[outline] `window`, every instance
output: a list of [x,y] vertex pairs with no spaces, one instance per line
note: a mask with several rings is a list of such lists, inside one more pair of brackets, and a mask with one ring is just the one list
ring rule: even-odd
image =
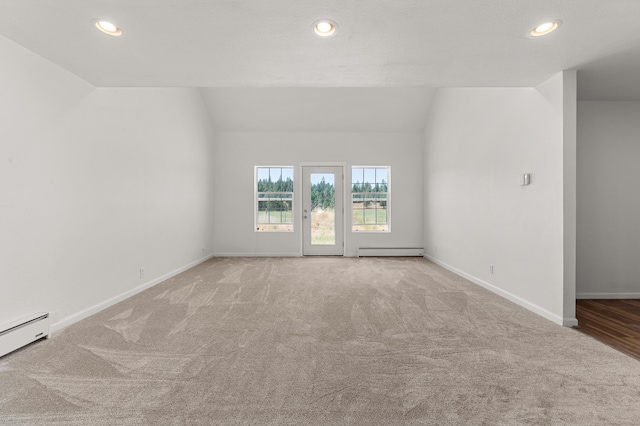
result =
[[372,167],[353,166],[352,171],[352,231],[390,232],[389,210],[388,206],[390,185],[390,167],[386,166]]
[[293,231],[293,181],[294,171],[293,167],[267,167],[257,166],[255,169],[255,204],[256,208],[255,215],[255,227],[256,231]]

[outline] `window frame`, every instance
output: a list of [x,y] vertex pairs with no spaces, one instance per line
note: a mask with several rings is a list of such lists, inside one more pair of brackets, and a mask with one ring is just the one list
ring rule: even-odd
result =
[[[254,207],[253,211],[254,215],[253,228],[255,233],[274,232],[281,232],[292,233],[295,229],[295,218],[294,214],[295,206],[295,182],[296,178],[295,171],[296,173],[295,166],[291,165],[256,165],[254,168],[254,174],[253,181],[254,189],[253,191]],[[291,201],[291,222],[277,223],[259,223],[259,199],[258,184],[258,169],[291,169],[292,181],[293,186],[292,191],[285,191],[271,192],[274,193],[291,193],[290,203]],[[291,229],[260,229],[260,225],[290,225]],[[269,192],[261,192],[265,194]]]
[[[350,205],[351,227],[351,232],[360,234],[363,233],[391,233],[391,227],[391,165],[351,165],[350,184]],[[387,187],[386,196],[386,230],[358,230],[354,229],[354,225],[366,225],[366,223],[362,224],[355,224],[354,221],[355,217],[354,212],[354,194],[363,194],[361,193],[354,193],[353,190],[354,185],[353,176],[354,169],[387,169],[387,179],[386,183]],[[371,225],[382,225],[377,223]],[[375,192],[375,194],[379,194],[379,192]],[[371,193],[365,193],[370,195]],[[376,219],[377,221],[377,214]]]

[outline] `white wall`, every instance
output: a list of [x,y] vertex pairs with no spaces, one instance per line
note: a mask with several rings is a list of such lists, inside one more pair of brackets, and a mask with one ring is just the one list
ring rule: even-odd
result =
[[346,163],[345,178],[346,189],[350,187],[351,165],[391,165],[391,233],[351,233],[348,227],[351,222],[350,209],[345,205],[346,242],[346,255],[353,256],[359,246],[386,247],[422,247],[422,192],[422,143],[420,133],[325,133],[315,132],[293,133],[255,132],[220,132],[217,138],[215,157],[216,180],[215,191],[218,200],[215,207],[215,255],[275,255],[296,256],[301,255],[301,220],[299,214],[295,214],[294,233],[254,232],[254,165],[291,165],[296,167],[295,198],[294,210],[300,213],[300,162]]
[[577,294],[578,298],[640,298],[640,192],[635,178],[640,168],[640,102],[608,102],[582,101],[578,104],[578,179]]
[[[50,311],[57,329],[89,314],[209,255],[212,249],[213,184],[213,141],[215,134],[199,92],[194,89],[97,89],[60,68],[0,36],[0,127],[2,131],[0,148],[0,324],[40,311]],[[145,269],[144,277],[140,278],[140,267]]]
[[[565,256],[564,233],[564,161],[571,162],[563,152],[564,88],[564,74],[560,73],[536,88],[474,88],[440,89],[434,99],[425,130],[425,245],[427,257],[555,322],[568,325],[575,322],[574,313],[565,307],[564,282]],[[530,186],[520,186],[519,179],[523,173],[531,173],[532,181]]]
[[419,133],[424,129],[424,121],[436,89],[423,87],[262,87],[202,88],[203,95],[216,129],[223,132],[335,132],[352,133],[365,132],[404,133],[408,132]]

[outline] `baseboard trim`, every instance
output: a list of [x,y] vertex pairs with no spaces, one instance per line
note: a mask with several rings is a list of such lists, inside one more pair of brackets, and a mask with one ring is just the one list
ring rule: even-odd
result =
[[640,299],[640,292],[618,293],[594,293],[586,292],[584,293],[576,293],[576,299]]
[[173,277],[189,269],[216,256],[211,254],[172,271],[125,292],[115,296],[69,316],[51,325],[50,332],[54,333],[63,329],[73,324],[131,297],[168,279]]
[[245,252],[216,252],[213,257],[302,257],[301,253],[297,252],[272,253],[267,253]]
[[357,257],[378,256],[387,257],[398,256],[405,257],[410,256],[422,257],[424,253],[424,248],[412,247],[359,247],[357,250]]
[[434,263],[492,292],[506,299],[559,325],[566,326],[573,326],[568,324],[573,324],[574,321],[576,326],[578,321],[574,318],[564,318],[549,311],[520,297],[499,288],[494,285],[480,279],[429,255],[425,255],[424,257]]

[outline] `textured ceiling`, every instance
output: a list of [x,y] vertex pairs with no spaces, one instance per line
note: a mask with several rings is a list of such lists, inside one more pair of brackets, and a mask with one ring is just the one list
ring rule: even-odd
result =
[[[590,87],[612,74],[605,57],[640,46],[640,1],[633,0],[336,0],[56,0],[1,0],[0,5],[0,33],[97,86],[286,87],[397,87],[534,86],[563,69],[584,68]],[[312,22],[323,17],[331,18],[339,24],[339,33],[331,39],[321,39],[312,33]],[[560,29],[547,37],[533,39],[526,34],[535,25],[550,18],[559,18],[564,22]],[[96,18],[111,19],[124,29],[125,36],[113,39],[96,31],[90,23]],[[614,74],[625,78],[617,84],[639,82],[636,69]],[[615,57],[614,66],[638,66],[638,61]],[[588,64],[603,60],[590,70]],[[640,92],[640,83],[633,90]]]

